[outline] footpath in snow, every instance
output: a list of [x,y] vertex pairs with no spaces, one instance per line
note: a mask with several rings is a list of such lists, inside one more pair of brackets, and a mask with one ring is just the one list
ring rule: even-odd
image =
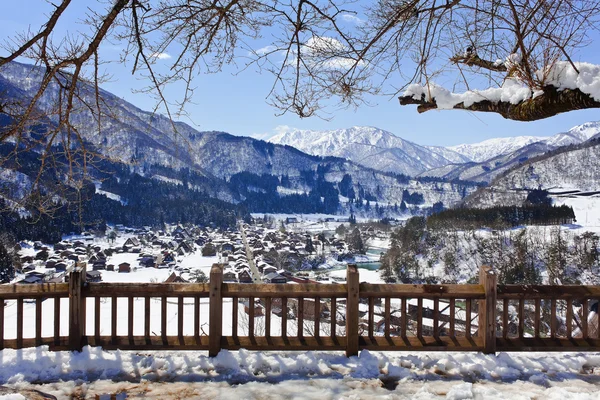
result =
[[22,390],[35,389],[55,396],[59,399],[78,398],[112,398],[211,399],[432,399],[438,398],[457,399],[600,399],[600,353],[500,353],[495,356],[472,353],[387,353],[362,351],[358,357],[347,358],[340,352],[279,352],[221,351],[216,358],[208,358],[204,352],[156,352],[104,351],[100,348],[86,347],[81,353],[51,352],[46,347],[0,351],[0,385]]

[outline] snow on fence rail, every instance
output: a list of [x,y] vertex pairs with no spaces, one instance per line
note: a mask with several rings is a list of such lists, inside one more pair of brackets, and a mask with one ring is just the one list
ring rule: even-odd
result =
[[223,266],[216,264],[212,267],[209,283],[88,283],[84,281],[85,268],[78,267],[70,275],[69,283],[51,283],[27,285],[0,285],[0,349],[48,345],[51,350],[81,350],[84,345],[101,346],[106,349],[151,350],[206,350],[214,357],[221,349],[278,350],[344,350],[349,357],[362,349],[376,350],[477,351],[492,353],[499,351],[576,351],[600,349],[597,312],[600,286],[543,286],[497,285],[495,275],[489,267],[480,267],[480,284],[454,285],[372,284],[359,282],[359,274],[355,265],[348,266],[346,284],[247,284],[223,283]]

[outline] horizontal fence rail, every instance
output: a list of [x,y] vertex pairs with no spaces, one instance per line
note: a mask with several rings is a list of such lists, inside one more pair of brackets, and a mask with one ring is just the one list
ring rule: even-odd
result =
[[0,349],[47,345],[52,350],[80,350],[86,345],[125,350],[206,350],[214,357],[221,349],[278,350],[344,350],[347,356],[357,355],[361,349],[377,350],[476,351],[491,353],[498,351],[567,351],[600,350],[600,320],[597,315],[600,286],[497,285],[495,273],[488,267],[480,267],[479,284],[451,285],[378,284],[360,283],[356,265],[348,265],[346,280],[343,284],[292,283],[280,284],[244,284],[223,282],[223,265],[214,264],[207,283],[85,283],[85,267],[78,267],[69,275],[69,283],[57,283],[0,285]]

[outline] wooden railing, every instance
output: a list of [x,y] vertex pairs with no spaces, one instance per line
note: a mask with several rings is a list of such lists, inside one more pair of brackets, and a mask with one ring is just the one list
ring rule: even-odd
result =
[[80,350],[84,345],[99,346],[108,349],[140,350],[180,349],[208,351],[212,357],[222,349],[277,350],[344,350],[348,356],[356,355],[362,349],[382,350],[477,351],[492,353],[499,351],[599,350],[597,300],[600,296],[600,286],[498,286],[491,268],[481,267],[479,284],[447,285],[373,284],[359,282],[359,273],[355,265],[348,266],[346,284],[249,284],[223,283],[223,266],[213,265],[208,284],[176,283],[93,283],[84,281],[85,268],[78,268],[70,274],[69,283],[29,285],[0,285],[0,349],[47,345],[54,350]]

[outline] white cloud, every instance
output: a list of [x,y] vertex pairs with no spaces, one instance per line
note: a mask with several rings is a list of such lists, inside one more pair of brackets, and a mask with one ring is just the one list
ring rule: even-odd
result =
[[265,55],[274,51],[278,48],[277,47],[272,45],[267,45],[267,46],[260,48],[253,52],[261,56]]
[[167,53],[162,52],[160,53],[155,53],[151,55],[151,57],[156,59],[163,60],[169,59],[173,57]]
[[342,14],[341,16],[343,20],[347,22],[352,23],[359,25],[363,23],[364,21],[360,18],[352,14]]

